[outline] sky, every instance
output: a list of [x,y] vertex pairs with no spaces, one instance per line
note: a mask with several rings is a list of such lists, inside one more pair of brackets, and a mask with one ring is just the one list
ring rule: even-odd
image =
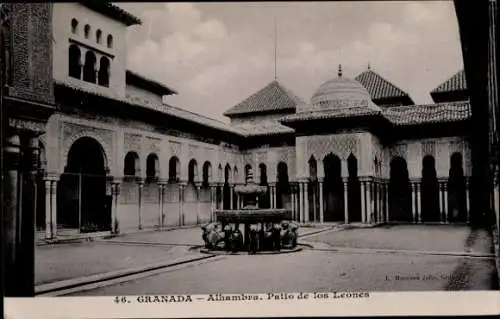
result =
[[173,88],[179,95],[166,97],[166,103],[228,122],[222,113],[273,81],[275,74],[275,46],[277,80],[307,102],[322,83],[337,76],[338,65],[342,64],[344,77],[353,78],[368,67],[408,93],[417,104],[432,103],[429,92],[463,67],[457,21],[452,1],[350,2],[342,2],[190,3],[119,3],[120,7],[141,18],[144,24],[129,27],[127,34],[127,68]]

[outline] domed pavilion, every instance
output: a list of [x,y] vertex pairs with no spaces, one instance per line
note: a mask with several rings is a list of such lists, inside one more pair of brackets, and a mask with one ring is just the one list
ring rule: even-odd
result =
[[[271,157],[276,162],[282,161],[290,165],[293,175],[289,175],[290,195],[289,201],[297,221],[304,222],[374,223],[395,222],[425,223],[430,222],[464,222],[468,221],[469,201],[467,183],[469,174],[470,149],[467,140],[470,107],[462,86],[459,73],[431,92],[437,104],[415,105],[408,94],[369,68],[353,79],[344,76],[340,64],[337,76],[319,85],[307,104],[276,80],[224,114],[231,119],[231,126],[243,129],[251,135],[247,158],[257,166]],[[270,183],[270,203],[282,197],[278,171]],[[288,148],[285,156],[277,147]],[[267,149],[267,154],[259,157],[261,149]],[[268,172],[261,172],[260,176],[267,176]],[[269,182],[259,177],[264,185]]]

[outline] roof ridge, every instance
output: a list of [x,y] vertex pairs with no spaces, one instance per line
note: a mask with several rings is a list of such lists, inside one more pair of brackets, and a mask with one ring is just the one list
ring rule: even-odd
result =
[[169,107],[177,109],[188,113],[196,115],[202,117],[206,119],[212,120],[225,125],[230,126],[229,124],[220,120],[206,116],[196,112],[185,109],[181,107],[172,105],[164,102],[162,102],[163,105]]

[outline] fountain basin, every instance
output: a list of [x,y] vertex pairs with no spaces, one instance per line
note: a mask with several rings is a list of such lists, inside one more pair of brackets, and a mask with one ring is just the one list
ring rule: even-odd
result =
[[225,223],[255,223],[276,222],[280,222],[283,220],[292,220],[292,211],[288,209],[269,209],[247,208],[232,210],[214,210],[217,221]]

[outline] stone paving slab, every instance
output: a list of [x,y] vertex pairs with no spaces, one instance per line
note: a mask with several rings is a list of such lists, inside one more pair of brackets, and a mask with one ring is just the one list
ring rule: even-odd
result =
[[170,260],[188,254],[186,247],[175,246],[153,247],[141,245],[119,245],[100,242],[84,242],[41,246],[35,248],[35,285],[39,284],[92,275],[112,271],[131,268]]
[[308,237],[306,241],[324,243],[336,247],[364,248],[405,250],[436,251],[462,252],[469,251],[484,253],[491,253],[491,237],[483,231],[478,232],[471,245],[466,244],[470,239],[471,229],[466,226],[444,225],[396,225],[392,226],[383,226],[371,228],[347,229],[341,231],[331,232],[326,232],[313,236]]
[[276,255],[231,256],[222,260],[186,268],[168,271],[149,277],[78,293],[71,294],[82,296],[118,295],[161,294],[253,293],[274,292],[297,292],[361,290],[376,291],[415,291],[438,290],[492,290],[492,276],[495,272],[493,259],[476,259],[468,261],[464,258],[451,256],[416,256],[393,254],[351,254],[320,252],[308,250],[293,254]]
[[102,241],[136,242],[151,243],[165,244],[178,245],[189,245],[187,246],[202,245],[202,239],[201,237],[202,233],[201,228],[197,227],[192,228],[176,229],[162,231],[146,232],[136,233],[131,233],[109,239],[103,239]]

